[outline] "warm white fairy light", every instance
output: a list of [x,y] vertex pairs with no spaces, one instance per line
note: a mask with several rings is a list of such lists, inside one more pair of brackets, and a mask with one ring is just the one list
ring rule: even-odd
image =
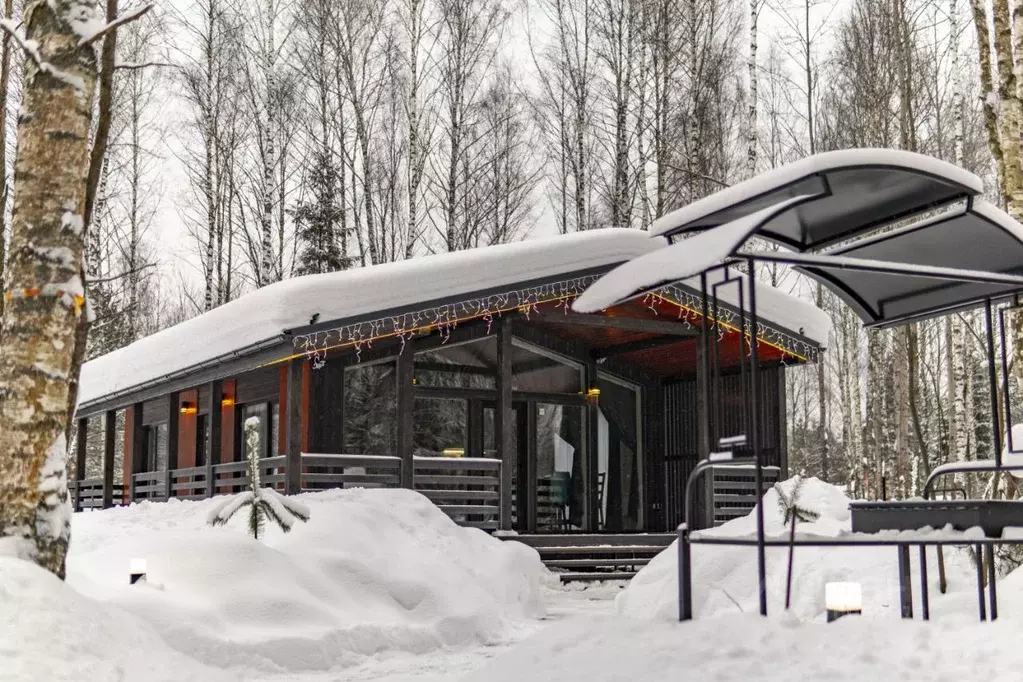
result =
[[[419,333],[437,331],[444,343],[459,323],[479,319],[485,321],[489,335],[495,317],[514,310],[529,318],[542,304],[552,305],[568,314],[571,302],[598,279],[600,275],[591,275],[483,296],[371,320],[351,323],[295,336],[292,342],[299,354],[311,356],[314,367],[320,367],[325,362],[327,350],[349,346],[355,350],[357,361],[361,361],[362,347],[371,348],[373,341],[385,338],[398,338],[401,344],[399,352],[403,352],[409,339]],[[643,304],[660,316],[657,303],[662,300],[679,307],[678,319],[684,320],[687,328],[692,327],[690,316],[698,316],[703,304],[699,294],[679,285],[669,285],[643,298]],[[818,348],[808,341],[758,321],[757,337],[761,342],[777,348],[790,355],[813,361],[818,358]],[[719,339],[723,339],[728,330],[738,331],[740,324],[738,313],[719,304],[717,314]],[[741,322],[746,337],[751,338],[751,322],[747,316]]]

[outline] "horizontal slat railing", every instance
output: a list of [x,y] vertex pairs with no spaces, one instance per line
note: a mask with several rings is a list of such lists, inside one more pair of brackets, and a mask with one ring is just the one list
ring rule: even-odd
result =
[[103,504],[103,481],[102,477],[97,477],[68,482],[69,493],[74,501],[74,507],[76,511],[95,508],[102,508]]
[[400,482],[401,461],[399,457],[375,455],[316,454],[302,454],[302,463],[301,486],[303,490],[317,490],[337,488],[363,487],[367,488],[398,487]]
[[500,490],[501,460],[481,458],[414,457],[415,489],[428,498],[460,525],[489,529],[498,529],[500,520]]
[[193,467],[191,468],[181,468],[171,471],[171,496],[180,499],[201,499],[207,497],[206,467]]
[[162,501],[166,499],[166,472],[144,472],[131,475],[131,500],[145,500]]

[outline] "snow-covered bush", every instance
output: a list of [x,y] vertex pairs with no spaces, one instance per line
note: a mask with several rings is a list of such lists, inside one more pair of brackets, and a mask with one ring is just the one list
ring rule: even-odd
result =
[[285,532],[289,532],[298,520],[305,522],[309,519],[310,513],[307,507],[278,493],[274,488],[262,488],[260,478],[260,439],[259,434],[260,422],[258,417],[252,416],[244,422],[244,441],[247,455],[250,490],[229,497],[212,509],[207,520],[211,526],[225,525],[242,507],[249,507],[248,527],[254,538],[258,539],[263,531],[266,519],[272,520]]

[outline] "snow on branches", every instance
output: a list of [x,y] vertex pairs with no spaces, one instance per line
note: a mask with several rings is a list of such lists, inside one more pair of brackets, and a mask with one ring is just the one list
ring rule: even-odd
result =
[[260,478],[260,419],[254,416],[247,419],[244,424],[244,442],[247,454],[250,490],[228,497],[211,511],[207,518],[207,523],[212,526],[226,525],[240,509],[247,507],[249,511],[248,523],[249,529],[256,540],[264,531],[266,520],[271,520],[279,526],[283,532],[289,532],[297,521],[307,522],[311,514],[308,508],[294,500],[282,495],[272,488],[261,487]]

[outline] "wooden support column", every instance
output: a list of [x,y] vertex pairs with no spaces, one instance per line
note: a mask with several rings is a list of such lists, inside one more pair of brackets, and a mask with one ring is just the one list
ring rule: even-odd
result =
[[396,444],[398,455],[401,460],[401,487],[414,489],[414,352],[411,339],[407,339],[404,347],[396,361],[396,415],[397,425]]
[[[583,420],[584,432],[583,437],[584,451],[583,458],[584,494],[584,513],[583,518],[584,530],[591,532],[598,532],[598,506],[600,502],[598,495],[599,447],[599,406],[597,401],[589,399],[584,407],[585,415]],[[585,392],[592,388],[597,386],[597,365],[595,359],[590,358],[586,363],[584,375],[585,381]]]
[[165,498],[169,499],[175,495],[172,489],[173,480],[171,472],[178,468],[179,452],[180,394],[176,392],[171,392],[168,397],[168,427],[167,456],[165,464]]
[[484,438],[483,401],[477,398],[467,399],[467,453],[469,457],[483,457],[485,445]]
[[[537,495],[538,473],[538,436],[537,432],[538,420],[538,404],[531,401],[523,405],[525,420],[524,429],[519,432],[525,434],[525,459],[524,475],[519,484],[523,499],[525,523],[524,527],[527,532],[537,532]],[[519,515],[523,515],[522,510]]]
[[113,506],[113,482],[115,453],[116,419],[116,410],[110,410],[105,413],[104,424],[104,445],[102,478],[103,476],[103,494],[102,503],[104,509]]
[[205,477],[206,485],[206,496],[211,498],[215,494],[214,475],[214,464],[221,464],[222,424],[223,383],[219,379],[210,383],[208,392],[210,401],[208,416],[209,424],[209,433],[206,445]]
[[286,451],[285,490],[287,494],[296,494],[301,492],[301,481],[302,413],[302,382],[304,359],[293,359],[288,363],[286,407],[287,414],[286,427]]
[[80,418],[78,422],[76,462],[76,480],[75,493],[73,503],[73,508],[76,512],[81,510],[80,502],[81,498],[81,483],[86,477],[87,442],[88,428],[88,418]]
[[134,475],[142,472],[145,468],[146,451],[145,434],[145,428],[143,424],[143,403],[134,403],[131,407],[132,412],[131,431],[131,464],[129,482],[129,501],[135,501],[135,492]]
[[[508,530],[512,528],[511,500],[512,476],[516,453],[513,446],[513,430],[515,426],[512,402],[512,357],[513,353],[511,319],[507,317],[500,317],[495,321],[497,336],[497,400],[495,414],[495,433],[498,457],[502,462],[500,482],[500,530]],[[529,483],[520,481],[519,499],[523,498],[524,489]]]

